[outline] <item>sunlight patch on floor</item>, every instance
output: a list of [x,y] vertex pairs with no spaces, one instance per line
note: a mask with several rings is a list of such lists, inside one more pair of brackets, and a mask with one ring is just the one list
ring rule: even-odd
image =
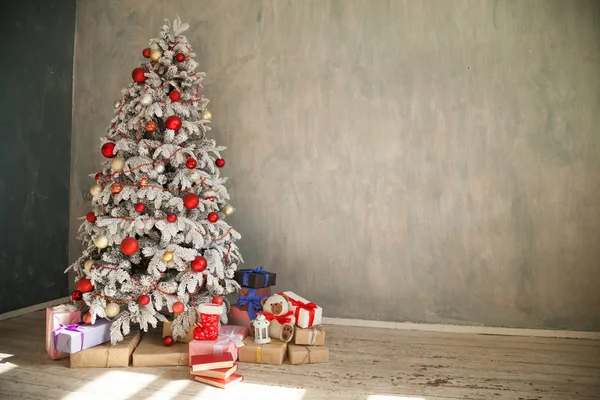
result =
[[366,399],[369,400],[426,400],[425,398],[421,397],[404,396],[386,395],[371,395]]
[[124,371],[110,370],[89,382],[81,387],[75,392],[71,393],[63,398],[63,400],[81,400],[83,394],[102,394],[107,399],[122,399],[133,395],[139,391],[145,388],[158,377],[147,374]]
[[160,390],[160,391],[147,398],[147,400],[156,400],[175,399],[190,383],[194,383],[190,380],[174,380],[165,384]]
[[0,361],[6,358],[12,357],[14,356],[13,354],[5,353],[0,353]]
[[241,382],[224,390],[199,383],[197,383],[200,387],[198,394],[199,398],[203,399],[218,400],[238,400],[242,398],[249,399],[269,399],[302,400],[306,389],[284,387]]
[[6,373],[7,372],[18,367],[16,366],[18,365],[8,362],[4,363],[0,363],[0,374]]

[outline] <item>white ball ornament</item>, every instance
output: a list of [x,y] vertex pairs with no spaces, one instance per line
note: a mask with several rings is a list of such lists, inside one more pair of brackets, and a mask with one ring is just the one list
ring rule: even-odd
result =
[[97,196],[98,195],[102,192],[102,187],[98,184],[94,184],[96,185],[91,186],[90,190],[90,194],[93,196]]
[[152,96],[148,94],[144,94],[140,99],[140,104],[147,107],[147,106],[151,105],[153,101]]
[[111,169],[118,172],[123,170],[125,165],[125,161],[123,158],[117,157],[115,158],[113,158],[111,162]]
[[107,236],[102,234],[101,234],[94,239],[94,243],[97,248],[102,249],[108,247],[109,240]]
[[114,100],[113,107],[116,109],[118,109],[121,105],[122,104],[120,100],[116,100],[115,102]]
[[109,303],[104,309],[106,316],[110,318],[116,317],[119,314],[120,310],[120,306],[116,303]]
[[189,179],[193,182],[197,182],[201,180],[201,176],[199,172],[195,170],[191,170],[188,175]]
[[162,164],[156,164],[154,168],[157,173],[162,174],[165,170],[165,166]]
[[91,259],[89,259],[85,261],[84,266],[84,271],[89,274],[93,265],[95,262],[95,260]]

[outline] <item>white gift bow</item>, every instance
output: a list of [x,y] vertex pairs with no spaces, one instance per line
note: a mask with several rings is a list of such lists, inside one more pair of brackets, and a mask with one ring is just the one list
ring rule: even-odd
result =
[[240,347],[244,346],[243,339],[243,335],[232,330],[232,331],[229,332],[224,334],[219,334],[217,344],[216,342],[215,346],[223,346],[230,342],[232,342],[237,346],[235,347]]
[[60,312],[71,312],[78,311],[78,307],[76,305],[72,304],[63,304],[53,307],[53,311]]

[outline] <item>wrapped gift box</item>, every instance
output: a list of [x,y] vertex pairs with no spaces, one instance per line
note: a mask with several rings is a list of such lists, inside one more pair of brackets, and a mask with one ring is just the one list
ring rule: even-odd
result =
[[243,340],[248,334],[248,328],[243,326],[224,325],[219,328],[219,336],[217,340],[210,341],[204,340],[192,340],[189,344],[189,354],[190,366],[192,356],[204,354],[221,354],[227,352],[231,353],[234,361],[238,359],[238,347],[244,346]]
[[[242,310],[236,305],[231,305],[228,315],[228,322],[230,325],[243,326],[249,328],[251,327],[251,321],[247,311]],[[254,334],[251,328],[248,333],[251,337]]]
[[46,350],[49,356],[54,360],[69,357],[68,353],[57,351],[54,346],[54,337],[53,332],[62,326],[67,326],[79,323],[81,320],[81,311],[74,305],[67,304],[46,308]]
[[151,333],[143,336],[138,346],[133,353],[132,366],[137,367],[166,366],[188,366],[188,343],[175,342],[170,346],[164,345],[160,334]]
[[303,328],[295,327],[294,342],[297,345],[313,345],[321,346],[325,344],[326,333],[321,325],[311,327],[307,328]]
[[243,311],[247,311],[249,316],[250,320],[256,319],[257,312],[262,311],[262,305],[261,301],[271,295],[271,288],[260,288],[262,289],[247,288],[243,287],[240,291],[240,296],[238,299],[238,305],[239,309]]
[[273,286],[276,284],[276,274],[274,273],[263,270],[262,266],[255,269],[246,269],[236,270],[234,277],[234,280],[238,282],[242,286],[252,288],[263,288]]
[[54,330],[54,345],[57,350],[72,354],[92,347],[110,341],[110,331],[111,321],[104,319],[97,319],[93,325],[80,324],[78,325],[71,325]]
[[296,325],[302,328],[307,328],[312,326],[321,324],[322,314],[322,308],[290,291],[277,293],[284,296],[288,299],[288,300],[296,318]]
[[295,365],[300,364],[306,364],[325,363],[329,361],[329,349],[325,346],[310,346],[290,344],[288,346],[288,353],[289,359],[291,364]]
[[253,338],[247,337],[244,341],[244,346],[238,349],[238,353],[239,361],[253,363],[278,365],[282,364],[286,355],[287,343],[279,341],[275,339],[271,339],[271,342],[266,344],[256,344]]
[[95,367],[101,367],[105,368],[114,367],[125,367],[129,366],[133,353],[140,340],[140,331],[136,330],[125,337],[124,340],[113,346],[110,342],[105,343],[70,355],[70,368]]
[[[176,339],[179,342],[188,343],[194,340],[193,334],[194,326],[190,326],[190,327],[185,337]],[[171,336],[172,336],[172,326],[171,322],[164,322],[163,325],[162,337]]]

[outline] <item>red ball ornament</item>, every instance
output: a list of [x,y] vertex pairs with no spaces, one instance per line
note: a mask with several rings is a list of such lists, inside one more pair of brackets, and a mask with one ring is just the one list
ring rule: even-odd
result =
[[139,213],[140,213],[144,212],[145,208],[145,205],[143,203],[139,202],[134,205],[134,207],[135,211]]
[[150,301],[150,297],[147,295],[141,295],[138,299],[138,303],[143,306],[148,305]]
[[212,298],[212,303],[218,305],[222,305],[223,303],[223,298],[221,296],[217,295]]
[[174,342],[174,340],[172,336],[167,336],[163,337],[163,344],[166,346],[171,346]]
[[187,193],[183,198],[183,203],[185,208],[190,209],[195,209],[199,204],[199,199],[197,195],[193,193]]
[[176,60],[179,62],[183,62],[185,59],[185,55],[181,53],[178,53],[176,56]]
[[78,301],[82,300],[82,292],[78,290],[76,290],[72,292],[71,297],[73,301]]
[[110,188],[111,193],[115,194],[119,194],[123,189],[123,185],[121,183],[117,182],[115,183],[113,183]]
[[177,116],[173,115],[168,117],[165,123],[166,128],[172,130],[177,131],[181,128],[182,124],[182,123],[181,119]]
[[217,213],[216,212],[212,212],[210,213],[209,213],[207,218],[209,222],[214,223],[218,221],[219,217]]
[[172,222],[171,223],[176,221],[177,219],[177,215],[174,213],[169,213],[166,218],[168,222]]
[[173,304],[172,308],[174,313],[176,314],[180,314],[184,312],[185,308],[184,304],[181,302],[177,302]]
[[197,165],[197,161],[196,160],[192,158],[188,158],[186,161],[186,167],[189,169],[195,169]]
[[93,290],[93,286],[91,280],[86,278],[81,278],[77,283],[77,290],[81,292],[82,293],[87,293],[92,291]]
[[121,250],[124,254],[128,255],[132,255],[136,253],[139,249],[139,243],[135,238],[131,237],[126,237],[128,238],[123,239],[120,245]]
[[88,212],[86,216],[86,220],[91,223],[94,223],[96,220],[96,214],[95,216],[94,212]]
[[141,83],[145,82],[146,78],[145,74],[146,72],[147,71],[143,68],[135,68],[132,72],[132,76],[133,80],[137,83]]
[[207,266],[207,261],[204,257],[200,256],[196,256],[192,262],[190,263],[190,267],[193,271],[197,272],[201,272],[205,270]]
[[156,122],[152,121],[147,121],[145,125],[145,130],[148,132],[152,132],[156,131],[157,127],[157,126]]
[[145,58],[149,58],[150,57],[150,53],[151,49],[149,48],[145,48],[142,53]]
[[225,166],[225,160],[222,158],[220,158],[216,160],[215,163],[218,168],[221,168]]
[[88,312],[87,313],[83,315],[82,320],[84,323],[85,324],[90,325],[92,323],[92,319],[91,314],[92,313]]
[[115,157],[116,154],[114,154],[115,143],[110,142],[106,142],[108,143],[103,144],[101,148],[102,153],[104,157],[108,158],[112,158]]
[[98,172],[95,176],[95,180],[97,181],[103,176],[102,172]]
[[181,97],[180,92],[176,90],[172,90],[169,94],[169,99],[170,97],[171,101],[175,102],[179,101],[180,97]]

